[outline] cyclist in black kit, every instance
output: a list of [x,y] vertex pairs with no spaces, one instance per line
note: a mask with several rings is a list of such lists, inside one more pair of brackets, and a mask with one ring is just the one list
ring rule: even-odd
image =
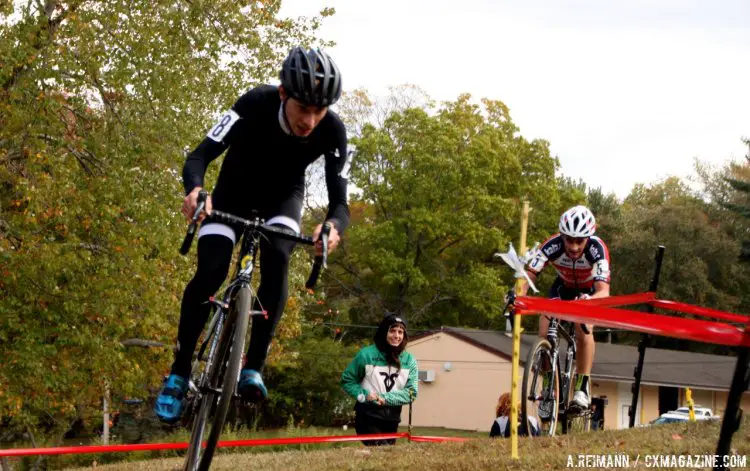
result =
[[[216,292],[227,276],[234,246],[241,234],[238,229],[211,221],[210,213],[213,208],[248,219],[256,214],[270,225],[283,226],[299,234],[306,168],[321,156],[325,157],[325,174],[329,203],[326,220],[332,224],[329,240],[329,249],[335,248],[349,221],[347,198],[347,183],[349,167],[346,131],[341,119],[327,108],[340,98],[342,88],[341,75],[337,66],[324,51],[295,47],[284,61],[280,75],[281,86],[262,85],[245,93],[208,133],[206,137],[187,158],[182,172],[186,195],[181,212],[188,218],[192,218],[208,164],[227,150],[213,194],[207,199],[206,212],[209,216],[199,231],[197,272],[184,291],[178,334],[178,347],[171,370],[153,408],[161,420],[174,423],[181,416],[194,351],[210,312],[208,298]],[[238,391],[246,400],[257,401],[268,397],[261,373],[275,329],[288,298],[288,264],[295,243],[272,238],[261,242],[260,259],[261,280],[257,300],[268,313],[268,318],[256,317],[253,321],[247,359],[240,375]],[[323,225],[318,225],[312,237],[317,240]]]

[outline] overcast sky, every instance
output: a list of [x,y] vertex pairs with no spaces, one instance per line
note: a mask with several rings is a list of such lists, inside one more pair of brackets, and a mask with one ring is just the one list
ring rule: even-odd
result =
[[511,115],[526,139],[545,138],[561,161],[563,173],[624,197],[636,182],[649,183],[668,175],[690,175],[695,157],[719,165],[731,159],[741,160],[747,150],[739,139],[750,134],[750,0],[584,0],[576,1],[554,0],[378,0],[283,0],[281,16],[311,16],[330,5],[337,13],[324,21],[320,36],[338,44],[328,50],[342,70],[345,90],[364,87],[374,94],[386,94],[386,86],[407,83],[419,85],[435,100],[453,100],[461,93],[501,100],[511,108]]

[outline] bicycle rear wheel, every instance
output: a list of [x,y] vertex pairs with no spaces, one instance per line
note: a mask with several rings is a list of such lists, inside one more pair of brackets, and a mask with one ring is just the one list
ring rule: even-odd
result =
[[528,431],[538,426],[540,436],[553,436],[556,432],[559,404],[559,395],[560,387],[559,370],[558,368],[545,387],[544,382],[544,374],[551,372],[552,360],[552,347],[547,339],[539,339],[528,353],[523,376],[521,404],[522,420]]
[[[195,419],[192,436],[185,467],[185,471],[204,471],[208,470],[225,423],[227,415],[233,401],[239,375],[249,321],[249,316],[253,298],[249,287],[243,287],[239,291],[234,302],[224,329],[218,355],[211,374],[209,383],[212,390],[205,393],[202,398],[198,413]],[[202,439],[205,433],[205,427],[211,418],[211,429],[201,455]],[[220,392],[217,388],[221,385]]]

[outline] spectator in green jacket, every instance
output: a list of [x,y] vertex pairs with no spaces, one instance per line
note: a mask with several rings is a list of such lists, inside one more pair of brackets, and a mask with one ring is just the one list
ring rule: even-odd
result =
[[[401,316],[388,312],[380,324],[374,337],[374,344],[361,349],[342,374],[341,384],[346,393],[356,399],[355,410],[355,428],[358,435],[390,433],[396,433],[400,422],[402,406],[411,402],[417,397],[418,385],[418,367],[415,358],[405,350],[408,340],[406,321]],[[385,440],[363,440],[366,446],[391,445],[395,443],[395,438]]]

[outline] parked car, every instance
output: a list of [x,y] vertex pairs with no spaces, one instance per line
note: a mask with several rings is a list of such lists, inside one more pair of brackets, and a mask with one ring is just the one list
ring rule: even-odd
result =
[[[706,420],[708,419],[713,420],[717,420],[721,418],[714,415],[712,409],[704,407],[698,406],[694,406],[694,411],[696,420]],[[679,414],[689,415],[689,407],[685,406],[671,412]]]
[[675,411],[671,411],[663,414],[658,418],[651,421],[648,425],[657,425],[673,423],[686,422],[690,419],[687,415],[679,413],[675,413]]
[[[681,407],[676,410],[667,412],[663,414],[658,418],[650,422],[648,425],[656,425],[668,423],[672,423],[685,422],[689,421],[689,407]],[[719,420],[720,416],[714,416],[712,410],[709,408],[695,406],[694,409],[696,420]]]

